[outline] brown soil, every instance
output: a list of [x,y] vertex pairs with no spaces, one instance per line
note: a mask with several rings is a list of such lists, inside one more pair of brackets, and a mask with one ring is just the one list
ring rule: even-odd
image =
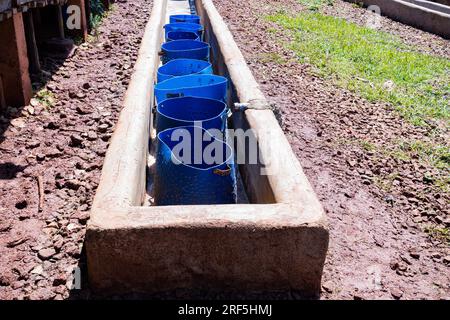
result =
[[[445,143],[447,132],[431,137],[429,130],[412,126],[405,121],[388,105],[381,103],[371,103],[312,74],[308,65],[299,63],[293,53],[282,46],[283,35],[270,33],[265,30],[275,27],[262,17],[282,8],[293,13],[305,9],[294,0],[245,1],[235,0],[214,0],[216,6],[232,32],[250,67],[268,99],[279,109],[282,127],[326,210],[331,231],[329,251],[324,271],[322,299],[441,299],[450,297],[449,246],[443,240],[430,236],[423,231],[427,226],[442,228],[449,226],[449,194],[431,185],[424,176],[435,173],[436,169],[416,159],[402,160],[384,155],[378,148],[391,148],[398,137],[420,139],[434,143]],[[428,53],[450,57],[450,42],[382,17],[382,30],[398,35],[407,43]],[[365,10],[337,0],[334,5],[323,9],[326,14],[339,16],[361,25],[366,21]],[[280,63],[267,58],[272,53],[278,53],[284,61]],[[360,142],[367,142],[376,146],[375,150],[365,150]],[[388,178],[395,173],[395,179]]]
[[[281,7],[291,10],[302,10],[295,0],[269,0],[265,1],[215,0],[215,4],[228,24],[245,57],[267,97],[280,111],[282,126],[327,212],[331,231],[330,247],[324,272],[322,299],[384,299],[450,298],[449,247],[440,239],[428,236],[424,231],[425,226],[448,227],[448,195],[431,187],[423,175],[434,170],[417,159],[405,161],[387,157],[375,151],[367,151],[357,142],[362,140],[381,146],[391,147],[393,138],[400,136],[439,140],[443,137],[427,137],[427,130],[411,126],[400,118],[389,105],[368,102],[311,74],[309,66],[295,61],[292,53],[282,47],[279,37],[264,31],[272,26],[263,19],[263,15]],[[43,62],[48,71],[43,79],[50,94],[33,101],[32,106],[19,110],[11,109],[0,120],[0,261],[0,299],[57,299],[89,297],[89,290],[70,292],[72,268],[80,265],[84,276],[83,240],[91,202],[99,179],[103,158],[118,115],[145,24],[151,11],[151,0],[119,1],[99,28],[98,39],[80,46],[72,57],[64,61],[48,57]],[[407,42],[427,52],[450,57],[450,43],[440,38],[383,18],[383,30],[399,35]],[[339,15],[358,23],[364,23],[364,10],[336,0],[336,6],[323,9],[329,14]],[[261,54],[274,52],[281,55],[288,61],[282,64],[269,61]],[[397,173],[387,193],[376,181],[384,181],[391,173]],[[44,201],[42,211],[38,210],[39,199],[38,176],[44,183]],[[174,292],[156,298],[185,298],[184,292]],[[43,100],[53,100],[51,108],[43,106]],[[278,298],[298,298],[293,292]],[[200,298],[208,294],[197,293]]]
[[[44,71],[42,82],[35,83],[36,87],[46,86],[48,93],[38,99],[33,99],[31,105],[21,110],[10,108],[7,114],[1,117],[0,164],[0,299],[60,299],[70,297],[72,271],[79,263],[90,206],[100,175],[104,155],[119,112],[147,20],[151,11],[151,0],[117,1],[114,10],[109,12],[91,42],[79,46],[73,56],[65,60],[54,56],[43,58]],[[41,176],[43,183],[43,211],[38,211],[39,193],[37,178]],[[51,107],[45,107],[44,101],[50,101]]]

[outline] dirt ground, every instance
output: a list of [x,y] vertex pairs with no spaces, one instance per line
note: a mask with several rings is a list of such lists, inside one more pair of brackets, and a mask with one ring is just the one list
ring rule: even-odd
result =
[[[263,15],[281,7],[296,11],[304,9],[294,0],[213,0],[230,28],[248,63],[267,97],[280,110],[282,127],[326,210],[331,230],[329,251],[324,271],[322,299],[450,299],[450,253],[448,245],[424,232],[426,225],[448,227],[449,195],[430,188],[423,176],[433,168],[427,167],[415,159],[404,161],[383,157],[356,144],[347,142],[366,140],[378,145],[387,145],[396,136],[427,138],[426,130],[407,124],[389,105],[368,102],[355,95],[311,74],[309,66],[295,61],[292,53],[281,46],[279,37],[264,31],[273,25],[263,19]],[[46,91],[21,110],[11,108],[0,120],[0,299],[60,299],[89,297],[89,290],[71,291],[73,269],[78,266],[84,271],[83,240],[91,202],[98,183],[104,155],[119,112],[146,22],[151,10],[151,0],[118,1],[98,30],[98,39],[78,47],[74,55],[67,60],[48,56],[43,63],[46,72],[37,86],[45,85]],[[407,42],[425,52],[450,57],[450,43],[440,38],[383,18],[382,29],[398,35]],[[335,6],[323,9],[328,14],[341,16],[357,23],[364,23],[364,10],[337,0]],[[393,172],[398,174],[388,194],[375,182],[376,178]],[[282,64],[269,61],[260,54],[277,52],[289,61]],[[39,179],[43,182],[43,208],[39,211]],[[433,139],[446,139],[444,135]]]
[[[414,159],[404,161],[383,156],[373,150],[367,151],[355,142],[366,141],[379,146],[389,145],[395,137],[429,139],[427,130],[409,125],[388,105],[381,103],[371,103],[312,74],[309,66],[295,61],[293,53],[283,47],[280,34],[267,32],[268,28],[277,28],[264,19],[264,15],[283,9],[294,13],[305,9],[294,0],[245,1],[235,0],[214,0],[216,6],[232,32],[251,69],[269,100],[280,111],[282,127],[325,209],[329,220],[330,230],[330,245],[323,276],[322,299],[450,299],[450,253],[448,245],[424,232],[426,226],[449,226],[449,194],[430,188],[423,175],[433,169]],[[450,42],[413,28],[382,18],[381,30],[396,34],[406,42],[425,52],[450,58]],[[367,21],[366,11],[345,2],[337,0],[334,5],[323,9],[324,13],[344,18],[361,25]],[[388,193],[375,181],[393,172],[398,173]],[[287,62],[281,63],[267,59],[273,52],[279,55]],[[433,140],[441,142],[448,138],[448,131]]]
[[[37,79],[34,85],[40,88],[45,82],[44,93],[32,100],[31,105],[21,110],[11,109],[0,120],[0,299],[59,299],[68,298],[70,294],[68,288],[72,286],[72,271],[80,262],[85,231],[85,224],[89,217],[89,208],[98,183],[104,155],[119,112],[147,20],[151,11],[151,0],[117,1],[114,10],[110,11],[91,42],[79,46],[73,56],[65,60],[57,57],[45,57],[43,63],[44,79]],[[39,197],[38,179],[43,179],[43,211],[38,211]]]

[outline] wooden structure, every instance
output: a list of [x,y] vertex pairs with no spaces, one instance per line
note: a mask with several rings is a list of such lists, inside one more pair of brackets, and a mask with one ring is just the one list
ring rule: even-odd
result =
[[[1,50],[0,61],[0,106],[22,106],[28,104],[32,95],[32,90],[30,78],[30,73],[39,73],[41,70],[39,58],[39,44],[51,39],[60,39],[64,45],[71,44],[65,38],[67,16],[64,12],[68,5],[76,5],[80,7],[81,17],[81,29],[77,31],[82,38],[87,39],[88,28],[85,4],[89,4],[89,0],[0,0],[0,46]],[[57,41],[52,40],[51,45],[58,45]]]

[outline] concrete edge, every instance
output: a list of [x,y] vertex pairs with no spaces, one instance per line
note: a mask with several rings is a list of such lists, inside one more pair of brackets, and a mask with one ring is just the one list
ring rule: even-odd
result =
[[386,16],[397,21],[440,36],[446,39],[450,39],[450,15],[408,2],[400,0],[345,0],[354,3],[363,2],[365,6],[376,5],[381,8],[381,15]]
[[151,117],[150,112],[153,101],[153,92],[152,88],[159,59],[158,55],[161,39],[161,31],[164,21],[167,0],[154,0],[151,16],[146,26],[138,56],[125,97],[122,109],[108,148],[103,165],[101,177],[93,203],[92,210],[99,208],[136,206],[141,205],[145,190],[146,161],[148,153],[148,143]]

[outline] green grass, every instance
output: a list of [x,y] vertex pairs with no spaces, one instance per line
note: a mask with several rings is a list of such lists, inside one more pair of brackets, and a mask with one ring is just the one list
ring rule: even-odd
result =
[[47,108],[50,108],[54,106],[56,101],[54,94],[46,89],[40,89],[36,94],[36,98],[40,103],[42,105]]
[[287,61],[284,57],[279,54],[275,52],[272,52],[268,53],[259,53],[257,57],[260,62],[265,63],[269,63],[269,62],[277,64],[283,64],[287,62]]
[[295,16],[282,12],[267,17],[268,20],[276,23],[293,36],[293,41],[287,44],[288,48],[294,51],[300,61],[311,64],[318,75],[332,79],[336,84],[360,95],[370,101],[383,101],[393,104],[404,118],[416,125],[427,125],[429,120],[443,121],[446,126],[450,117],[449,108],[450,86],[450,60],[421,53],[407,46],[399,39],[386,33],[350,23],[342,19],[311,12],[301,13]]
[[384,155],[383,156],[405,161],[408,161],[414,158],[418,159],[422,163],[426,166],[438,169],[437,173],[432,176],[427,175],[424,178],[441,190],[446,193],[448,193],[450,188],[450,148],[448,145],[432,144],[432,143],[419,140],[406,140],[399,140],[391,144],[388,148],[381,147],[377,149]]
[[310,10],[315,11],[319,10],[321,8],[326,5],[333,5],[334,1],[335,0],[298,0],[298,2]]
[[90,25],[91,29],[95,32],[96,30],[100,25],[103,18],[105,14],[105,10],[103,4],[101,0],[91,0],[90,3],[90,11],[91,9],[90,18]]
[[437,228],[432,226],[428,226],[430,227],[425,228],[425,232],[429,234],[433,238],[448,244],[450,245],[450,232],[448,228]]

